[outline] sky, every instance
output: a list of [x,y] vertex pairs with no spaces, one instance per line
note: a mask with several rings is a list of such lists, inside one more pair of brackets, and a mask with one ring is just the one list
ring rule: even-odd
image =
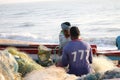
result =
[[83,1],[81,2],[87,1],[91,1],[89,2],[94,1],[98,1],[96,2],[103,1],[101,2],[106,1],[111,1],[109,2],[113,1],[112,2],[120,1],[120,0],[0,0],[0,4],[4,4],[8,3],[6,4],[11,3],[19,3],[24,2],[22,3],[27,2],[31,2],[44,1]]
[[0,4],[12,3],[16,3],[27,2],[31,2],[44,1],[61,1],[59,0],[0,0]]

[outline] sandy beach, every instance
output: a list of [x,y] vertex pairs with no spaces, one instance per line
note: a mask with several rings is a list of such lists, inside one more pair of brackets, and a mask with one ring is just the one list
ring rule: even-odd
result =
[[0,39],[0,44],[39,44],[41,43],[33,42],[23,41],[17,40],[5,39]]

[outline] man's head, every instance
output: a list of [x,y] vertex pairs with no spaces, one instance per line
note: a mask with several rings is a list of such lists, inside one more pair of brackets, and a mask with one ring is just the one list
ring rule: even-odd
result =
[[65,22],[61,24],[61,26],[62,30],[66,30],[70,29],[71,25],[70,22]]
[[64,34],[67,39],[70,35],[69,30],[71,26],[70,22],[65,22],[61,24],[61,27]]
[[74,26],[73,25],[70,29],[70,33],[71,39],[78,39],[80,35],[80,32],[78,27]]

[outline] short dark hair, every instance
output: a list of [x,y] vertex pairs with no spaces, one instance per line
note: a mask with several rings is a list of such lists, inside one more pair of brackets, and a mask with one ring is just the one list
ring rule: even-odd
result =
[[68,25],[66,26],[71,26],[70,22],[64,22],[63,24]]
[[80,32],[78,27],[74,26],[73,25],[70,29],[70,34],[72,37],[76,37],[80,36]]

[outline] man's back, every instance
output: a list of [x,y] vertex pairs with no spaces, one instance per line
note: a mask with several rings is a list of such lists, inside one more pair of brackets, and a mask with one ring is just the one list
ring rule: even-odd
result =
[[63,57],[62,61],[64,66],[68,65],[69,63],[69,67],[70,71],[67,73],[74,74],[79,75],[79,76],[83,74],[86,74],[90,72],[90,67],[89,63],[92,63],[92,54],[91,49],[89,44],[81,40],[78,39],[76,40],[71,41],[64,47],[63,52]]

